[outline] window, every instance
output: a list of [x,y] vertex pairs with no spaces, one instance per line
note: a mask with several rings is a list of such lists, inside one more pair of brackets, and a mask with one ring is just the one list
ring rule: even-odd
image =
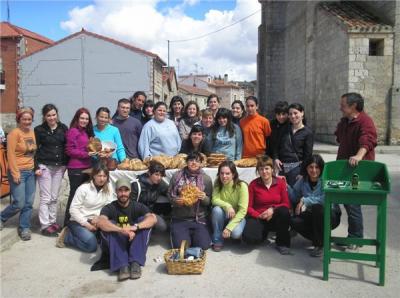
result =
[[5,73],[4,71],[0,71],[0,90],[5,90]]
[[369,56],[383,56],[384,54],[384,39],[369,39]]

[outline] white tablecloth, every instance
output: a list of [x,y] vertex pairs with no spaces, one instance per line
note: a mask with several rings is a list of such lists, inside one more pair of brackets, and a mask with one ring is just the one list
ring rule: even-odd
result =
[[[116,181],[120,178],[125,177],[131,180],[131,182],[136,181],[137,177],[148,170],[142,171],[130,171],[116,170],[110,172],[110,179],[113,185],[114,185]],[[255,167],[241,168],[237,167],[239,178],[245,182],[249,183],[257,177]],[[213,182],[216,178],[218,168],[203,168],[206,174],[210,176]],[[172,175],[178,171],[178,169],[170,169],[166,171],[166,177],[164,179],[168,184],[172,176]]]

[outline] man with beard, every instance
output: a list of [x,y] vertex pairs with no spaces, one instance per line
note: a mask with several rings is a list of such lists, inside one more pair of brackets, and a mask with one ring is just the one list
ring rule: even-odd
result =
[[141,267],[145,264],[147,248],[150,235],[151,229],[156,223],[156,216],[144,205],[135,201],[130,200],[131,185],[128,179],[122,178],[117,181],[116,186],[117,200],[103,207],[97,220],[96,225],[101,231],[101,242],[103,254],[109,254],[109,263],[111,271],[119,271],[118,280],[121,281],[128,279],[137,279],[141,277]]

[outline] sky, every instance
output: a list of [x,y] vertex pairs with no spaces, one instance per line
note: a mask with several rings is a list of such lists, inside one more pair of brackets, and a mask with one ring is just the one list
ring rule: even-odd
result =
[[[168,58],[168,44],[166,40],[170,40],[170,65],[176,67],[179,75],[194,73],[200,74],[221,75],[228,74],[230,80],[256,80],[256,63],[258,32],[258,27],[261,22],[261,6],[257,0],[148,0],[122,0],[64,1],[60,0],[46,1],[32,1],[9,0],[10,22],[16,25],[40,34],[56,41],[84,28],[89,31],[110,37],[152,52],[158,55],[166,62]],[[7,7],[6,0],[1,0],[1,21],[7,21]],[[208,34],[235,23],[239,22],[215,34]],[[189,41],[176,41],[191,39],[205,35],[204,37]]]

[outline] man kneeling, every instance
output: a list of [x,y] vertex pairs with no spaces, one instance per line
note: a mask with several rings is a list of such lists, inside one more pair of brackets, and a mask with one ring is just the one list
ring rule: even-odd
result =
[[129,199],[131,188],[129,180],[122,178],[117,181],[116,186],[117,200],[103,207],[98,218],[97,226],[101,231],[101,242],[103,253],[108,252],[110,260],[110,267],[111,271],[119,271],[118,280],[122,281],[129,278],[133,279],[137,279],[141,277],[141,266],[145,265],[147,247],[150,236],[151,229],[157,221],[155,216],[145,205]]

